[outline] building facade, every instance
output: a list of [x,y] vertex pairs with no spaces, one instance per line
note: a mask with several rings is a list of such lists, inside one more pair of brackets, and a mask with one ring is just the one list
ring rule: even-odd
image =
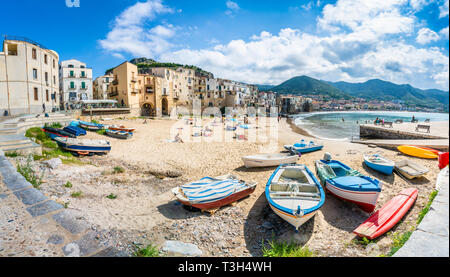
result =
[[104,100],[108,99],[108,93],[109,87],[114,80],[114,76],[112,75],[105,75],[97,78],[93,81],[93,99],[96,100]]
[[60,101],[63,109],[75,109],[80,108],[80,101],[85,100],[93,100],[93,94],[92,68],[88,68],[85,63],[73,59],[71,60],[63,61],[59,66],[60,90]]
[[59,99],[58,95],[59,87],[58,69],[59,55],[54,51],[46,48],[40,44],[25,38],[6,36],[3,42],[3,52],[0,52],[0,116],[7,115],[15,115],[25,113],[31,114],[36,113],[55,111],[59,109]]

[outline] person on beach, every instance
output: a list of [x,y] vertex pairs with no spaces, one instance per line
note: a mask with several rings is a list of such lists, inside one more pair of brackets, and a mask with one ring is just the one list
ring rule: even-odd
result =
[[179,132],[175,137],[175,140],[173,140],[177,143],[184,143],[184,142],[181,137]]
[[412,121],[410,122],[415,123],[416,121],[415,116],[413,114]]

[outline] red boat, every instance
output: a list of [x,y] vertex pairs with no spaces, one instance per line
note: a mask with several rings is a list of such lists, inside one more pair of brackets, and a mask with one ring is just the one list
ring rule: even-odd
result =
[[398,195],[392,199],[379,210],[377,211],[362,224],[352,232],[361,237],[365,237],[372,240],[382,235],[388,231],[398,223],[409,210],[412,206],[416,200],[418,195],[418,190],[414,188],[409,188],[404,190]]
[[135,129],[131,128],[127,128],[124,126],[109,126],[108,128],[109,130],[120,131],[124,131],[130,133],[134,133],[135,131]]
[[439,164],[439,168],[442,169],[449,165],[449,152],[439,152],[438,157]]
[[172,191],[177,198],[178,201],[184,205],[194,207],[204,211],[213,210],[237,201],[249,195],[255,191],[256,187],[256,183],[249,184],[243,181],[241,181],[231,176],[224,177],[215,177],[217,178],[206,177],[200,180],[175,188]]

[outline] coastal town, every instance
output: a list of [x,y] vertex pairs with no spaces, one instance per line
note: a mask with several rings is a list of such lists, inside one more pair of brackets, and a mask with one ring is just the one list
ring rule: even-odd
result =
[[345,99],[331,99],[320,94],[314,95],[300,95],[278,94],[270,90],[260,91],[257,86],[220,78],[214,78],[214,74],[202,72],[191,68],[157,66],[143,69],[138,66],[142,58],[124,62],[106,72],[107,74],[94,79],[93,70],[85,63],[75,59],[60,61],[57,52],[27,38],[4,36],[3,52],[0,52],[0,79],[1,99],[0,114],[4,116],[36,112],[75,111],[82,112],[89,108],[108,108],[111,113],[115,110],[119,112],[127,111],[132,116],[167,116],[173,114],[178,114],[177,110],[189,110],[195,100],[199,101],[202,110],[212,107],[222,110],[226,107],[236,108],[253,107],[269,112],[274,107],[280,114],[297,114],[302,112],[325,111],[355,111],[359,110],[380,111],[421,111],[425,112],[436,111],[428,108],[402,105],[403,101],[366,100],[361,98]]

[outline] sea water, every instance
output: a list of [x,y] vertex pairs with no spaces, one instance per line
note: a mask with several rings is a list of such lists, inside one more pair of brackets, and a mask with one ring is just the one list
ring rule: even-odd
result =
[[405,122],[411,122],[413,116],[422,123],[427,119],[431,121],[449,121],[449,113],[435,113],[413,112],[391,112],[387,111],[365,112],[360,112],[352,111],[350,112],[319,112],[295,115],[295,119],[294,123],[299,127],[307,131],[313,136],[324,139],[343,140],[359,139],[359,125],[364,124],[372,124],[378,116],[380,120],[384,119],[386,121],[394,122],[399,119]]

